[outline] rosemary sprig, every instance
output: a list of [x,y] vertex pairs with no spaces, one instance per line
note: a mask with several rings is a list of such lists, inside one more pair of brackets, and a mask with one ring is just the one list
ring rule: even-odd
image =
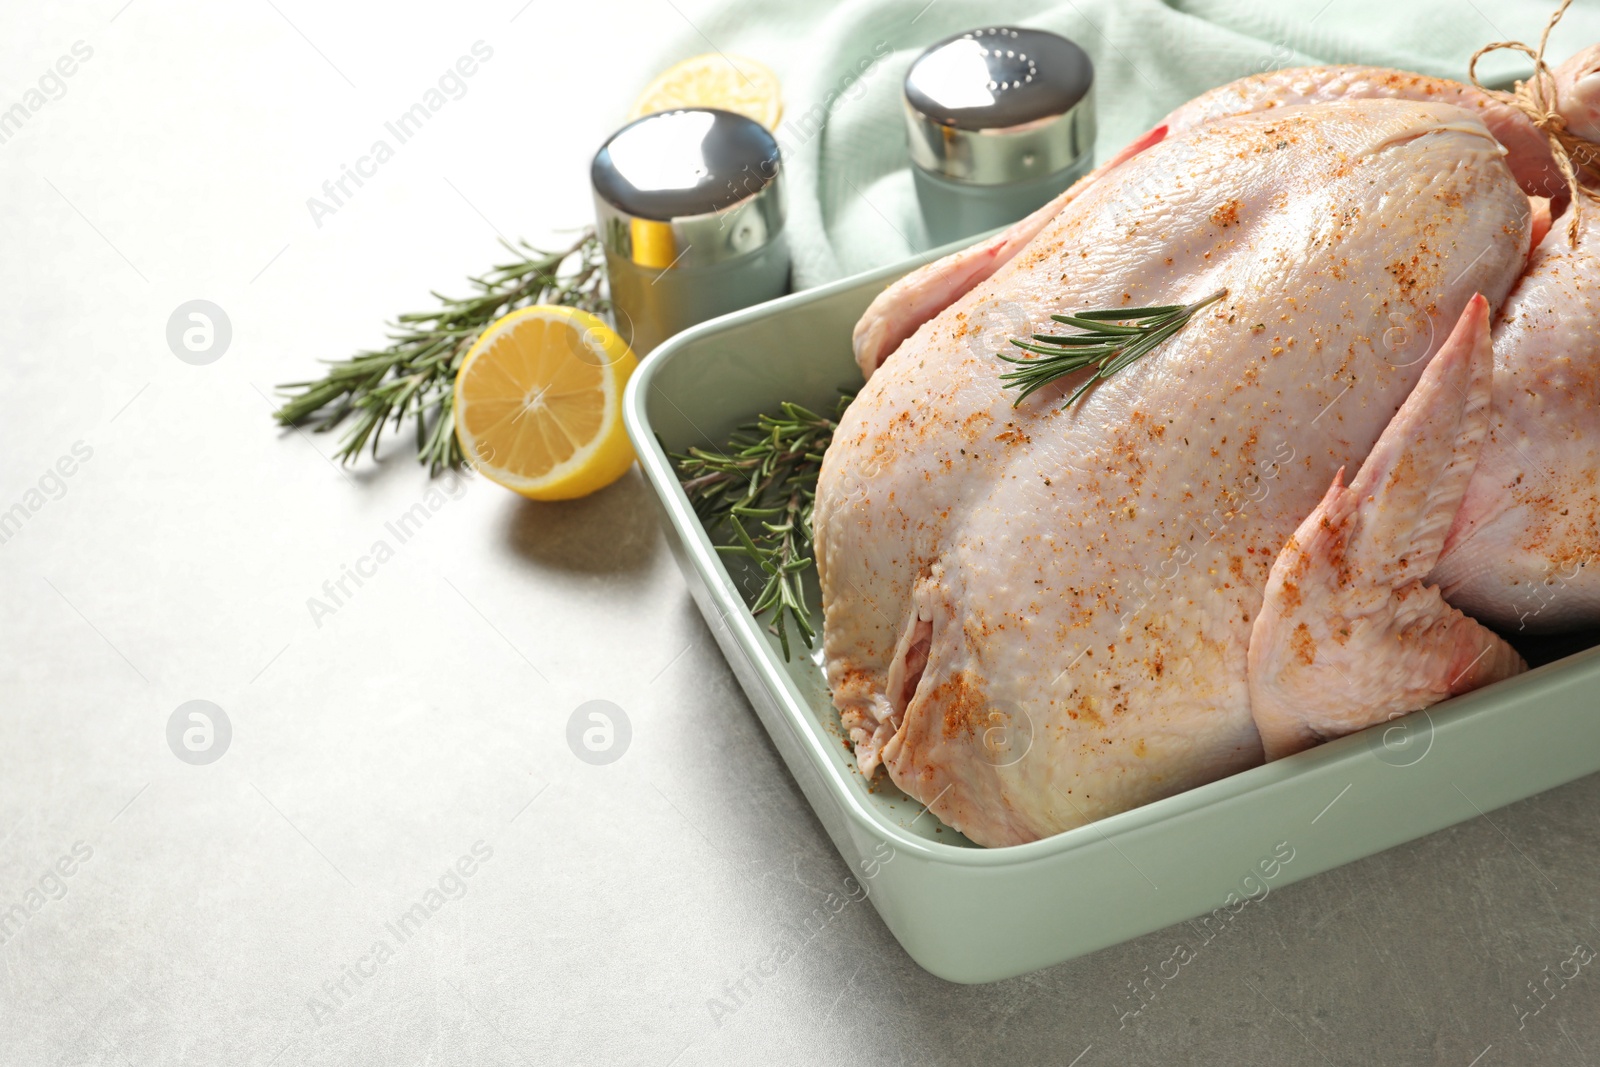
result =
[[750,603],[753,614],[770,616],[772,628],[779,638],[786,660],[791,656],[788,629],[791,621],[805,647],[811,648],[816,633],[803,595],[802,578],[813,565],[812,520],[819,467],[842,413],[854,397],[843,396],[830,419],[794,403],[782,403],[778,414],[760,414],[755,421],[737,428],[724,449],[691,447],[685,454],[670,454],[684,491],[718,551],[751,559],[765,577],[763,587]]
[[1181,330],[1195,313],[1227,295],[1225,288],[1192,304],[1083,311],[1074,315],[1052,314],[1053,321],[1077,328],[1083,332],[1061,335],[1033,334],[1031,342],[1011,338],[1010,344],[1043,358],[1016,357],[997,352],[999,358],[1020,368],[1000,375],[1005,387],[1020,389],[1014,408],[1030,395],[1066,375],[1091,366],[1097,368],[1063,404],[1064,408],[1074,403],[1096,382],[1110,377],[1147,354]]
[[329,368],[323,378],[279,385],[279,393],[288,398],[273,415],[282,426],[295,426],[314,421],[316,431],[327,431],[354,417],[335,455],[344,463],[354,462],[369,443],[374,459],[386,424],[397,430],[409,418],[415,421],[418,461],[427,465],[431,475],[465,462],[454,432],[454,373],[482,331],[502,314],[532,304],[561,304],[600,314],[610,307],[601,294],[603,251],[592,227],[567,249],[543,252],[525,242],[501,242],[516,258],[470,280],[476,292],[458,299],[432,293],[442,306],[434,310],[402,314],[391,324],[387,348],[366,351],[347,359],[326,362]]

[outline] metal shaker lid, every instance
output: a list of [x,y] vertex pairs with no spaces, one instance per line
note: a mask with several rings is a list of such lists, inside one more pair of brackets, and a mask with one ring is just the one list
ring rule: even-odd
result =
[[724,262],[762,248],[782,231],[784,219],[780,152],[774,137],[760,124],[744,116],[716,109],[682,109],[645,116],[618,130],[598,151],[590,168],[599,232],[608,251],[647,268],[682,269]]
[[931,46],[912,63],[903,87],[912,162],[925,170],[953,180],[983,185],[1014,182],[1053,173],[1072,165],[1091,148],[1094,136],[1093,65],[1088,55],[1072,41],[1047,31],[1012,27],[989,27],[954,35]]

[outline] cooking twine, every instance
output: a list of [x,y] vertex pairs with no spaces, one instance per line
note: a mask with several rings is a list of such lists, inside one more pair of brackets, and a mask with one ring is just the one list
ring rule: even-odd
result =
[[[1589,188],[1582,179],[1600,182],[1600,146],[1568,131],[1565,118],[1558,112],[1555,79],[1544,59],[1549,36],[1573,1],[1563,0],[1546,25],[1536,50],[1520,41],[1495,42],[1482,47],[1473,55],[1469,64],[1469,78],[1477,89],[1522,111],[1546,137],[1559,170],[1566,181],[1571,196],[1572,210],[1568,223],[1568,244],[1576,248],[1582,204],[1585,199],[1600,203],[1600,194]],[[1479,82],[1475,66],[1481,57],[1496,50],[1511,50],[1525,54],[1534,61],[1534,75],[1526,81],[1517,81],[1512,92],[1490,89]]]

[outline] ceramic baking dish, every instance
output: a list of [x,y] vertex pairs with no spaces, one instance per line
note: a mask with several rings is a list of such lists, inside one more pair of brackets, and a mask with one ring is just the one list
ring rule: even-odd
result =
[[[681,490],[665,451],[723,442],[736,426],[788,399],[822,412],[861,382],[848,342],[853,324],[873,297],[916,262],[841,281],[704,323],[666,342],[642,363],[625,392],[626,425],[663,514],[671,546],[700,610],[781,756],[887,926],[919,965],[952,982],[986,982],[1028,972],[1194,917],[1191,929],[1209,940],[1262,893],[1483,813],[1600,769],[1600,648],[1579,651],[1525,674],[1411,716],[1042,841],[991,850],[974,846],[880,776],[870,784],[856,771],[816,660],[801,653],[787,663],[775,638],[747,610],[740,586],[753,578],[716,553]],[[1534,663],[1586,643],[1568,641],[1565,647],[1522,648]]]

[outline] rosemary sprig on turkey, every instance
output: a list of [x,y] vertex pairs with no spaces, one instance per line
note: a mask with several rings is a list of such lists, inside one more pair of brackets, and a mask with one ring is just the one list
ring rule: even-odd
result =
[[1014,408],[1029,396],[1062,377],[1091,366],[1097,368],[1068,398],[1062,407],[1071,406],[1096,382],[1110,377],[1149,353],[1182,329],[1198,311],[1223,298],[1228,292],[1224,289],[1191,304],[1082,311],[1072,315],[1052,314],[1052,321],[1078,328],[1081,332],[1070,334],[1033,334],[1031,341],[1009,339],[1012,345],[1043,358],[1018,357],[997,353],[999,358],[1020,368],[1000,375],[1005,387],[1020,389]]
[[782,403],[779,414],[762,414],[733,433],[724,449],[689,448],[686,454],[671,454],[684,491],[718,551],[751,559],[765,579],[751,606],[753,615],[769,615],[787,660],[790,654],[788,628],[790,621],[808,649],[816,633],[803,595],[802,578],[813,565],[812,513],[820,464],[843,412],[853,397],[841,397],[832,418],[818,415],[795,403]]

